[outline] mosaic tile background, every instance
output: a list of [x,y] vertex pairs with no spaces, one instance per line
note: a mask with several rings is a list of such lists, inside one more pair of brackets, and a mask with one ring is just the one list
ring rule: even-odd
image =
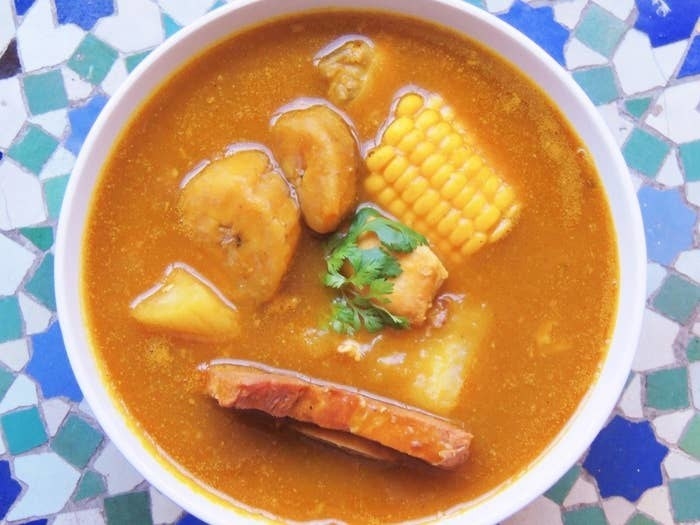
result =
[[[56,222],[67,181],[83,140],[101,109],[130,71],[161,41],[222,2],[207,0],[0,0],[0,522],[13,524],[94,525],[201,524],[148,485],[102,434],[69,368],[56,315],[53,285],[53,246]],[[525,32],[572,74],[596,105],[616,137],[638,192],[648,244],[648,298],[642,336],[629,382],[611,418],[583,458],[548,492],[505,523],[535,525],[630,525],[700,523],[700,85],[700,0],[469,0]]]

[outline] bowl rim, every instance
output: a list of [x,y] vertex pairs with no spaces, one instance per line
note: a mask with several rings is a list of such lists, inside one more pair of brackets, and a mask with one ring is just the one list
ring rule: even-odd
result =
[[[491,524],[508,517],[546,491],[582,456],[610,415],[626,383],[639,336],[646,297],[646,249],[641,214],[629,173],[616,141],[592,102],[565,69],[529,38],[495,16],[471,4],[457,0],[288,0],[234,0],[181,29],[147,56],[116,91],[98,117],[84,143],[67,186],[57,229],[55,248],[55,280],[58,314],[71,366],[84,395],[105,433],[128,460],[152,485],[188,511],[210,523],[230,523],[234,515],[237,522],[278,521],[275,516],[237,503],[233,509],[229,498],[208,487],[209,495],[194,488],[195,482],[160,450],[160,459],[147,452],[142,439],[133,432],[134,424],[106,388],[85,324],[80,288],[82,240],[91,197],[101,169],[95,166],[110,152],[115,129],[120,132],[133,114],[161,82],[225,37],[222,24],[229,23],[229,35],[289,14],[328,8],[385,11],[421,18],[433,24],[442,25],[484,45],[519,70],[545,91],[580,137],[591,136],[592,142],[584,141],[596,160],[604,159],[611,170],[605,173],[597,166],[609,202],[617,239],[620,284],[613,336],[597,377],[565,426],[523,473],[479,498],[451,509],[443,515],[424,518],[449,523]],[[569,101],[572,107],[562,108],[561,101]],[[91,185],[87,188],[81,185],[86,178]],[[193,43],[197,52],[186,51]],[[173,59],[178,64],[172,69],[169,64]]]

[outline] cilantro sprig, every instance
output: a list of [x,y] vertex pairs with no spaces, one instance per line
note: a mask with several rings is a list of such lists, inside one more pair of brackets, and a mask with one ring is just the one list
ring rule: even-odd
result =
[[[357,212],[346,233],[335,233],[329,240],[325,257],[327,270],[323,277],[324,285],[337,290],[340,294],[333,301],[329,326],[338,333],[353,335],[363,327],[370,332],[376,332],[385,327],[406,328],[410,324],[405,317],[394,315],[382,305],[389,302],[388,296],[394,291],[392,279],[402,274],[402,269],[394,253],[410,253],[420,245],[427,244],[425,237],[404,225],[383,216],[374,208],[362,207]],[[360,247],[358,242],[362,236],[371,232],[379,239],[379,245],[365,248]]]

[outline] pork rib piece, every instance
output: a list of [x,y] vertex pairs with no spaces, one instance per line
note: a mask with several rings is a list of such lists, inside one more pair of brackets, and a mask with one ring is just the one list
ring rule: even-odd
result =
[[312,379],[290,371],[271,368],[245,361],[232,361],[214,362],[206,366],[206,390],[222,407],[260,410],[279,418],[287,417],[300,421],[314,424],[322,428],[350,433],[375,442],[426,462],[434,466],[447,469],[454,468],[466,460],[472,435],[450,421],[387,399],[371,395],[346,386]]

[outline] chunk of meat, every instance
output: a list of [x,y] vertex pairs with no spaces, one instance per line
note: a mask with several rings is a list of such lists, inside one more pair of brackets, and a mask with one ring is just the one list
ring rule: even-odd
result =
[[287,417],[327,429],[346,432],[378,443],[441,468],[454,468],[466,460],[472,435],[450,421],[387,399],[376,397],[349,387],[315,380],[287,371],[263,367],[245,362],[233,361],[222,363],[212,363],[206,367],[207,391],[222,407],[260,410],[279,418]]
[[318,56],[315,62],[320,73],[328,82],[328,98],[335,104],[342,105],[350,102],[359,96],[367,84],[372,66],[376,58],[376,54],[374,46],[364,39],[352,39],[338,45],[332,44]]
[[327,233],[335,230],[343,219],[353,210],[357,197],[359,155],[355,139],[348,125],[340,115],[326,105],[316,105],[303,109],[285,111],[272,124],[272,148],[286,177],[296,188],[304,220],[309,227],[319,233]]
[[235,301],[265,302],[274,295],[287,269],[296,247],[300,232],[299,207],[282,174],[275,170],[268,155],[260,150],[251,149],[238,151],[230,156],[213,161],[187,182],[182,189],[178,204],[184,228],[188,235],[213,250],[224,253],[231,285],[227,290]]
[[137,320],[147,326],[177,333],[182,336],[200,340],[223,341],[235,338],[241,330],[239,314],[235,306],[230,303],[210,284],[184,266],[174,264],[166,272],[162,280],[153,288],[135,300],[131,307],[131,315]]

